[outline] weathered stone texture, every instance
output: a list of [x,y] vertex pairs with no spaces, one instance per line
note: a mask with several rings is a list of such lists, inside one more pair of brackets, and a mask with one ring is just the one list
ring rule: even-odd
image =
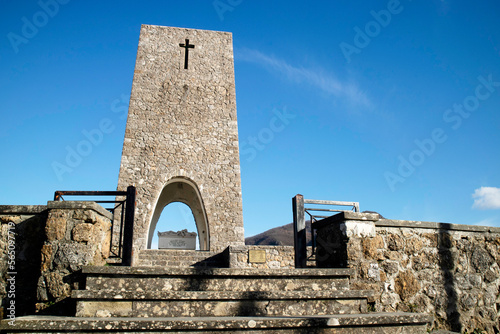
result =
[[[268,269],[291,268],[295,268],[294,254],[294,250],[293,246],[254,246],[247,245],[243,246],[230,246],[227,252],[229,255],[229,267],[234,268],[249,268]],[[261,263],[257,263],[249,261],[249,252],[253,250],[265,251],[265,261]],[[312,252],[312,248],[308,246],[308,256],[310,256]]]
[[[330,264],[340,264],[347,263],[346,267],[357,268],[357,278],[351,281],[351,287],[361,289],[372,289],[377,292],[376,303],[377,311],[407,311],[434,314],[434,327],[449,329],[456,331],[482,329],[490,333],[499,332],[500,290],[500,266],[499,246],[500,229],[486,227],[403,221],[380,220],[372,222],[376,230],[376,237],[364,236],[351,232],[348,238],[346,234],[350,231],[340,229],[341,221],[326,227],[318,232],[318,239],[334,240],[343,242],[318,244],[318,254],[330,252],[342,258],[329,258]],[[332,247],[329,251],[321,248],[326,245]],[[337,237],[331,233],[340,233]],[[339,250],[346,249],[346,253]],[[322,263],[323,267],[329,263]]]
[[[141,31],[119,176],[118,189],[123,190],[130,185],[136,186],[137,190],[134,236],[134,252],[147,248],[149,226],[160,194],[169,181],[176,178],[187,179],[198,187],[207,216],[210,239],[209,251],[222,251],[229,245],[244,245],[237,123],[232,44],[231,33],[143,25]],[[178,45],[187,39],[196,47],[189,52],[189,69],[184,69],[184,49]]]
[[[235,334],[275,334],[304,333],[344,334],[357,334],[361,333],[380,334],[394,333],[417,334],[426,333],[427,324],[429,317],[424,315],[395,313],[391,314],[380,314],[374,313],[358,315],[307,316],[299,317],[239,317],[175,318],[136,318],[132,317],[119,319],[106,317],[108,313],[104,311],[99,313],[104,318],[93,318],[63,317],[27,317],[18,319],[10,329],[20,333],[46,332],[63,333],[71,332],[86,333],[93,333],[97,332],[141,334],[146,332],[156,334],[167,332],[171,333],[214,334],[224,332]],[[3,321],[0,325],[7,327],[7,322]]]
[[[37,295],[36,290],[36,284],[38,275],[40,271],[41,248],[45,238],[44,232],[46,215],[46,206],[1,206],[0,207],[0,226],[1,230],[0,241],[0,315],[5,314],[4,310],[10,302],[6,291],[11,291],[11,286],[6,279],[10,278],[13,279],[15,291],[16,313],[17,316],[33,313]],[[9,275],[9,271],[16,274]]]
[[79,283],[76,273],[85,265],[105,265],[105,260],[109,255],[110,239],[111,215],[94,203],[94,209],[89,203],[69,202],[48,202],[48,212],[45,230],[46,240],[41,248],[41,262],[37,288],[38,301],[37,308],[43,309],[50,304],[70,297],[72,289],[77,288]]
[[[418,291],[420,291],[420,284],[411,271],[401,271],[395,281],[395,289],[396,293],[400,296],[403,301],[409,300],[411,297],[415,296]],[[386,281],[385,280],[380,279],[380,281]]]

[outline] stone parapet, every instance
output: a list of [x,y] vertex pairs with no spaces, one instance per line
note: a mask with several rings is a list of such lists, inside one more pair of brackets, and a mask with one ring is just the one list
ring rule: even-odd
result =
[[499,331],[500,281],[500,228],[427,222],[380,219],[359,219],[365,214],[359,213],[354,217],[339,215],[318,228],[318,245],[317,256],[318,266],[325,267],[356,268],[357,276],[351,280],[351,287],[359,289],[371,289],[377,292],[375,310],[384,312],[407,311],[434,314],[434,328],[442,328],[457,331],[483,329],[491,333]]
[[71,210],[77,211],[84,210],[89,210],[93,211],[98,214],[111,220],[113,216],[112,213],[107,210],[95,202],[81,201],[49,201],[46,206],[48,209]]
[[111,223],[112,217],[110,213],[95,203],[89,202],[81,202],[65,201],[63,202],[49,202],[47,219],[45,227],[45,235],[46,239],[41,250],[42,257],[37,290],[39,303],[37,308],[42,309],[55,302],[59,302],[70,297],[72,290],[79,287],[79,277],[78,273],[84,265],[104,266],[109,255],[111,236]]
[[0,205],[0,216],[2,217],[2,221],[6,219],[9,215],[20,216],[32,216],[41,213],[47,209],[47,206],[43,205]]
[[[79,287],[78,273],[83,265],[105,265],[105,259],[109,256],[110,242],[111,213],[94,202],[64,201],[60,202],[50,202],[46,205],[35,206],[25,205],[0,205],[1,236],[0,241],[0,297],[2,301],[2,317],[9,315],[4,311],[14,302],[16,316],[32,314],[67,298],[71,295],[71,290]],[[71,313],[71,307],[62,311]],[[67,307],[63,302],[62,307]]]

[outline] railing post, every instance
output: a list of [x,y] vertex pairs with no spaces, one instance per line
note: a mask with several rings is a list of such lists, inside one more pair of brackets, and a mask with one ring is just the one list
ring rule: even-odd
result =
[[305,268],[307,263],[307,251],[306,228],[305,224],[304,203],[304,199],[302,195],[298,194],[292,199],[293,214],[294,236],[295,263],[295,268]]
[[122,266],[129,266],[132,264],[133,248],[133,240],[134,218],[135,206],[136,190],[134,186],[129,186],[127,189],[125,213],[124,232],[123,241],[123,245]]
[[61,197],[61,195],[59,191],[56,191],[54,195],[54,201],[59,201]]

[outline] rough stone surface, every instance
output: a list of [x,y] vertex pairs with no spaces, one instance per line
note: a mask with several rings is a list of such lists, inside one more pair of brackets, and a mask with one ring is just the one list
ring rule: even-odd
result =
[[135,265],[138,266],[145,266],[162,267],[166,266],[171,267],[216,267],[221,268],[228,267],[228,260],[226,254],[222,254],[217,252],[188,250],[168,249],[149,249],[145,250],[140,250],[138,253]]
[[66,231],[67,217],[64,217],[63,213],[59,212],[57,213],[53,213],[50,220],[47,221],[45,234],[46,233],[48,242],[64,239]]
[[[377,311],[393,312],[398,311],[427,313],[435,315],[433,328],[451,330],[458,332],[480,329],[490,333],[499,332],[500,290],[499,243],[500,229],[488,227],[460,225],[426,222],[399,221],[383,219],[378,221],[364,221],[363,225],[372,223],[376,231],[376,237],[351,233],[351,237],[346,237],[346,232],[341,229],[342,220],[337,219],[333,224],[323,226],[318,232],[318,240],[327,242],[318,242],[317,254],[329,254],[323,262],[317,262],[320,267],[348,267],[357,269],[357,276],[351,282],[352,288],[371,289],[376,292],[375,307]],[[360,217],[351,217],[358,222]]]
[[41,310],[50,305],[70,297],[71,291],[79,285],[78,271],[85,265],[105,265],[105,260],[109,255],[109,249],[111,220],[108,213],[91,209],[88,204],[77,202],[60,202],[63,204],[49,205],[46,226],[45,230],[47,237],[41,249],[41,262],[37,288],[38,301],[37,308]]
[[401,271],[395,280],[395,289],[396,293],[400,296],[403,301],[407,301],[412,297],[420,290],[420,286],[417,280],[411,271]]
[[37,281],[40,271],[41,251],[45,238],[45,224],[47,213],[47,206],[5,206],[1,205],[0,210],[0,314],[6,315],[4,309],[10,302],[7,293],[11,288],[11,284],[8,284],[7,278],[12,278],[15,282],[15,294],[16,310],[16,315],[32,314],[35,310],[35,305],[37,298]]
[[[174,318],[93,318],[67,317],[25,317],[18,319],[11,328],[5,320],[0,323],[0,329],[10,329],[20,333],[37,331],[50,332],[54,333],[59,332],[77,331],[81,333],[88,333],[105,331],[109,333],[165,333],[166,329],[170,333],[219,333],[223,329],[232,333],[265,333],[269,334],[296,333],[354,334],[364,333],[369,334],[386,334],[391,333],[419,334],[426,333],[427,323],[431,320],[428,316],[416,314],[386,313],[374,313],[362,315],[312,316],[302,317],[206,317]],[[374,326],[377,322],[380,326]]]
[[[294,251],[293,246],[255,246],[245,245],[243,246],[230,246],[226,253],[229,255],[229,267],[234,268],[251,268],[268,269],[291,268],[295,268]],[[259,263],[251,262],[249,259],[249,254],[251,250],[265,251],[265,262]],[[312,252],[312,248],[308,246],[308,258]]]
[[[0,242],[1,259],[0,264],[0,296],[3,305],[8,305],[9,301],[7,297],[8,277],[14,277],[16,290],[15,298],[16,306],[16,315],[32,314],[56,302],[61,301],[69,297],[72,289],[77,288],[79,283],[78,272],[85,264],[104,265],[109,253],[110,229],[111,225],[110,214],[95,203],[85,202],[49,202],[47,206],[0,206],[1,237]],[[9,268],[9,257],[12,253],[13,259],[13,268]],[[9,254],[9,238],[14,246]],[[15,275],[8,274],[15,271]]]
[[372,238],[365,238],[362,243],[363,247],[363,250],[365,257],[373,259],[375,259],[379,258],[379,254],[381,254],[377,251],[380,249],[384,249],[384,242],[381,236],[376,236]]
[[[144,25],[141,30],[120,170],[118,189],[123,190],[130,185],[136,186],[137,190],[134,236],[134,253],[147,248],[150,227],[158,200],[167,184],[173,180],[187,180],[198,189],[208,225],[210,251],[222,251],[229,245],[244,245],[244,240],[237,124],[232,43],[231,33]],[[189,51],[189,69],[184,69],[184,49],[178,45],[187,39],[196,47]],[[198,226],[198,235],[202,238],[204,234]]]
[[366,300],[371,292],[357,291],[293,291],[289,292],[275,291],[270,292],[258,291],[254,292],[244,291],[240,292],[228,291],[184,291],[152,293],[144,292],[120,292],[105,290],[99,291],[76,291],[72,297],[79,299],[77,312],[77,316],[94,316],[98,310],[108,310],[112,316],[164,317],[221,316],[239,316],[243,315],[264,316],[303,316],[307,315],[352,314],[366,313],[367,304]]
[[94,234],[94,225],[91,223],[77,223],[73,229],[72,232],[72,237],[74,241],[87,243],[92,240],[92,238]]
[[350,269],[266,269],[230,268],[224,269],[212,268],[208,269],[186,268],[138,267],[134,270],[124,267],[83,267],[83,274],[87,275],[86,287],[92,291],[104,290],[131,291],[193,291],[197,290],[204,291],[236,291],[243,292],[264,291],[268,292],[277,291],[318,291],[322,290],[329,291],[346,290],[349,286],[348,278],[355,273]]
[[[247,317],[246,326],[240,329],[249,331],[260,330],[270,333],[280,332],[285,328],[289,332],[351,333],[353,328],[364,333],[412,333],[425,332],[426,326],[431,320],[430,316],[413,314],[367,314],[367,299],[375,294],[370,291],[336,289],[332,284],[337,281],[343,281],[355,272],[350,269],[281,269],[217,268],[201,269],[189,268],[129,267],[84,267],[82,271],[87,276],[86,289],[73,291],[72,297],[77,300],[77,314],[84,323],[99,315],[121,323],[135,319],[140,322],[143,330],[150,330],[148,319],[158,319],[179,321],[175,327],[167,328],[193,332],[190,322],[202,319],[197,330],[239,332],[234,323],[228,323],[224,319],[238,320]],[[316,322],[304,327],[296,320],[312,319],[324,319],[324,323]],[[207,323],[217,321],[217,328],[209,329]],[[117,328],[112,323],[108,330]],[[284,322],[274,322],[281,318]]]

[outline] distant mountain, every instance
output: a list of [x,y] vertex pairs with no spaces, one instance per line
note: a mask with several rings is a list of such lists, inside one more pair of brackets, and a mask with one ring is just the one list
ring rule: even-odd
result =
[[[257,235],[249,237],[245,239],[245,245],[263,245],[286,246],[293,246],[294,242],[293,223],[274,228],[273,228]],[[306,234],[309,246],[310,245],[311,235],[311,227],[309,219],[306,223]]]
[[[245,239],[245,245],[259,245],[292,246],[294,245],[293,223],[292,223],[278,227],[273,228],[257,235],[249,237]],[[306,223],[306,232],[308,243],[308,245],[311,245],[311,225],[309,219]],[[371,213],[378,214],[377,212],[373,211],[363,211],[363,213]],[[381,219],[385,218],[379,214]]]

